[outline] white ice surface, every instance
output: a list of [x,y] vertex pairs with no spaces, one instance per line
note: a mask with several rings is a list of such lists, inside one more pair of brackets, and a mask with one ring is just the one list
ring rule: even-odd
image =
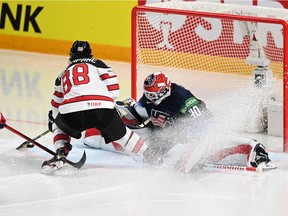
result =
[[[76,141],[72,152],[68,158],[72,161],[78,161],[85,149],[87,156],[87,162],[81,169],[77,170],[66,164],[63,169],[52,175],[45,175],[40,173],[40,167],[44,160],[50,159],[51,155],[36,147],[30,149],[16,150],[16,147],[25,141],[20,137],[4,128],[0,133],[0,216],[29,216],[33,215],[42,216],[66,215],[71,216],[87,215],[108,216],[177,216],[253,216],[257,215],[266,216],[288,216],[288,155],[281,152],[281,138],[264,136],[260,137],[266,143],[274,164],[279,167],[275,170],[261,173],[240,171],[199,171],[192,174],[185,174],[174,171],[151,167],[135,161],[130,156],[85,147]],[[55,77],[66,66],[67,58],[62,56],[53,56],[0,50],[0,77],[2,84],[0,110],[7,119],[7,124],[32,138],[47,130],[46,118]],[[24,83],[28,73],[47,73],[50,69],[51,79],[44,76],[38,79],[44,79],[51,91],[46,93],[46,89],[38,85],[34,88],[32,96],[27,94],[30,86],[23,84],[22,94],[11,81],[17,79],[16,75],[20,72],[18,84]],[[107,61],[110,65],[119,70],[120,82],[125,86],[130,79],[130,64]],[[48,134],[38,140],[43,145],[52,149],[52,134]],[[122,98],[129,96],[129,87],[122,89]],[[256,135],[246,135],[254,138]],[[34,81],[38,80],[35,74]],[[9,84],[12,90],[8,90]],[[38,96],[33,93],[39,92]]]

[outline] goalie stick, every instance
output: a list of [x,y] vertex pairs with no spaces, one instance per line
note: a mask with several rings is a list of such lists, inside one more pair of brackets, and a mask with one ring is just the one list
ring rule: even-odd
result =
[[138,129],[145,128],[151,121],[149,118],[147,119],[142,123],[137,125],[125,125],[130,129]]
[[[202,150],[205,148],[196,148],[196,147],[192,145],[188,150],[187,148],[185,153],[183,157],[179,160],[175,167],[176,169],[177,170],[182,172],[187,173],[193,172],[193,170],[204,169],[202,170],[208,169],[213,170],[217,169],[235,171],[247,171],[260,172],[267,171],[272,169],[276,169],[277,167],[270,163],[260,163],[257,168],[255,167],[249,166],[229,165],[219,164],[211,162],[210,163],[205,159],[203,157],[204,153]],[[199,162],[200,161],[205,161],[206,160],[207,161],[203,163]],[[193,152],[194,157],[191,157],[191,156]]]
[[[16,150],[18,150],[22,148],[33,148],[34,146],[34,144],[30,143],[32,142],[26,141],[24,142],[17,147]],[[34,140],[34,141],[49,133],[50,131],[48,130],[44,132],[32,139]]]
[[272,169],[276,169],[277,167],[272,165],[270,166],[261,166],[261,165],[256,168],[256,167],[238,166],[234,165],[230,165],[214,164],[208,163],[203,165],[203,169],[207,168],[208,169],[217,169],[228,170],[243,171],[247,171],[260,172],[267,171]]

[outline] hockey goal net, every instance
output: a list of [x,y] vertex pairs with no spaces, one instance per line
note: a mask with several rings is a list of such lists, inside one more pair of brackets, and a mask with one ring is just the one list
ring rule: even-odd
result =
[[132,97],[138,99],[143,95],[143,81],[148,75],[157,71],[162,71],[170,77],[171,81],[183,85],[197,97],[205,102],[224,131],[230,130],[244,132],[265,132],[267,125],[269,103],[278,103],[283,110],[283,121],[278,122],[283,132],[284,151],[288,153],[288,128],[285,120],[288,112],[287,108],[288,84],[286,75],[288,71],[287,49],[287,29],[288,11],[284,9],[276,9],[251,6],[231,5],[208,2],[200,2],[165,2],[135,7],[132,12]]

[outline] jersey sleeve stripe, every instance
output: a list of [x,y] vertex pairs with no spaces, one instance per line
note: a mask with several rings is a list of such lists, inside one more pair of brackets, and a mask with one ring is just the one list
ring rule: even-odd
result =
[[54,100],[51,100],[51,105],[56,108],[60,108],[59,107],[60,104],[55,102]]
[[100,77],[103,81],[109,79],[114,78],[117,76],[115,75],[110,76],[110,75],[106,73],[106,74],[101,75]]
[[107,86],[107,87],[109,91],[114,90],[119,90],[119,84],[115,84],[111,85]]
[[55,90],[54,95],[57,97],[63,97],[63,93],[56,91]]

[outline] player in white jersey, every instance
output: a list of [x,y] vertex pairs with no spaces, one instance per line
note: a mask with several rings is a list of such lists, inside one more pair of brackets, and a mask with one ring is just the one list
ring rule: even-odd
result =
[[149,149],[141,138],[134,132],[125,126],[114,107],[114,99],[118,97],[119,93],[119,82],[118,84],[116,73],[101,60],[93,58],[92,51],[88,42],[84,41],[75,41],[70,50],[70,57],[68,66],[57,78],[55,82],[55,90],[51,101],[52,109],[49,113],[49,128],[53,133],[53,142],[56,149],[56,154],[51,160],[45,161],[42,165],[43,171],[53,171],[62,168],[65,162],[65,159],[72,148],[71,142],[71,137],[79,139],[82,132],[90,128],[97,128],[101,133],[106,143],[114,142],[123,148],[132,155],[138,155],[153,158],[153,151]]

